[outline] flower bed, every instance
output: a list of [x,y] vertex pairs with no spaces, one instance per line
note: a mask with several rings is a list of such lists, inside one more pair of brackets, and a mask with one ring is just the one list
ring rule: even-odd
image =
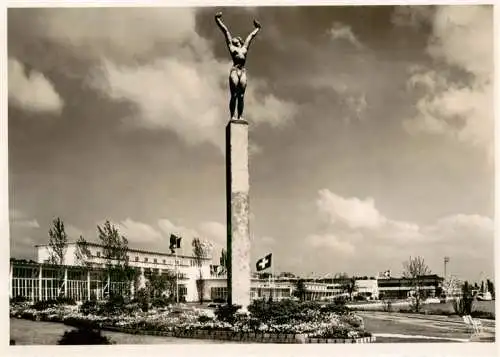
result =
[[335,341],[329,343],[337,343],[341,340],[355,342],[359,340],[371,342],[371,335],[364,330],[363,320],[345,309],[341,310],[333,307],[282,302],[271,305],[272,313],[267,310],[270,306],[259,303],[249,307],[250,314],[235,314],[225,315],[218,311],[216,318],[211,310],[182,307],[172,307],[161,309],[153,309],[147,312],[139,311],[128,311],[127,313],[99,315],[77,307],[64,305],[52,307],[39,311],[26,304],[11,305],[10,313],[12,317],[16,317],[34,320],[61,322],[71,326],[118,330],[130,333],[141,333],[180,337],[203,338],[261,342],[290,343],[309,343]]

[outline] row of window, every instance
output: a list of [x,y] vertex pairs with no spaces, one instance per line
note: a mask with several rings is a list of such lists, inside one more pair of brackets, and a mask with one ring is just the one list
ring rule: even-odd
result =
[[[181,265],[182,262],[179,260],[174,261],[176,262],[170,261],[169,260],[169,264],[173,263],[177,265]],[[99,258],[101,257],[101,252],[99,251],[96,252],[96,257]],[[145,256],[143,262],[147,263],[149,262],[149,258]],[[139,256],[135,256],[135,262],[140,262],[140,260]],[[154,264],[158,264],[158,260],[157,258],[153,258],[153,262]],[[194,267],[195,263],[191,258],[190,260],[190,265]],[[167,260],[163,258],[162,263],[163,264],[167,265]],[[126,255],[128,256],[126,258],[128,262],[130,260],[130,256]]]

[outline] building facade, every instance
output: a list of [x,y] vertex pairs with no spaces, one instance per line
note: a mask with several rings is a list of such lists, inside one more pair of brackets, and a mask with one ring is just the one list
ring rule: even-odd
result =
[[[33,301],[54,299],[60,296],[70,297],[78,301],[86,300],[92,297],[102,299],[112,292],[122,294],[128,291],[134,295],[134,286],[108,275],[105,268],[110,262],[106,261],[102,245],[88,243],[89,254],[83,260],[76,258],[77,243],[69,243],[65,252],[62,267],[49,264],[50,249],[47,245],[36,245],[37,261],[30,262],[11,260],[9,286],[9,294],[11,298],[21,296]],[[197,281],[201,275],[203,279],[203,300],[208,301],[227,301],[227,278],[220,266],[210,264],[211,258],[203,259],[200,268],[193,256],[177,255],[129,248],[127,254],[128,265],[136,271],[143,281],[152,275],[171,274],[177,272],[180,301],[194,302],[199,300]],[[403,299],[409,297],[414,289],[412,280],[390,277],[383,277],[373,278],[303,279],[305,300],[327,301],[340,296],[349,297],[360,296],[371,299]],[[293,297],[299,278],[283,276],[272,278],[263,278],[256,275],[251,279],[250,299],[268,299],[279,300]],[[435,296],[441,293],[443,279],[434,274],[420,278],[420,290],[425,292],[427,296]],[[354,287],[348,295],[346,287],[354,282]]]

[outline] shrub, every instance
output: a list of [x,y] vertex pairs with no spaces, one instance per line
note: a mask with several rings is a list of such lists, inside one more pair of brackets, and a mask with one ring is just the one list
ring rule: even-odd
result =
[[221,305],[215,310],[215,314],[218,320],[221,321],[232,323],[234,323],[236,319],[235,315],[237,311],[242,307],[238,305]]
[[83,302],[79,310],[82,314],[86,315],[91,314],[96,314],[98,310],[98,304],[96,301],[92,300],[88,300],[84,302]]
[[319,305],[314,303],[305,303],[301,304],[295,301],[291,300],[272,301],[268,302],[263,300],[254,300],[248,308],[249,311],[253,317],[258,319],[263,322],[270,323],[270,322],[277,323],[284,323],[288,322],[299,315],[299,312],[314,309],[319,309]]
[[495,313],[484,311],[473,311],[472,310],[471,315],[473,318],[492,319],[494,320],[495,318]]
[[200,315],[198,318],[198,322],[203,323],[209,322],[214,320],[210,317],[205,315]]
[[102,335],[100,330],[95,330],[88,328],[81,328],[69,331],[65,331],[63,335],[59,341],[58,340],[58,345],[106,345],[113,344],[108,337]]
[[152,300],[151,304],[153,307],[160,308],[166,307],[173,302],[170,297],[159,297]]
[[346,314],[350,311],[348,307],[344,304],[340,303],[328,303],[328,304],[321,306],[320,310],[321,312],[330,313],[335,313],[341,315]]
[[147,290],[143,288],[144,289],[139,289],[137,292],[136,298],[138,302],[139,306],[143,312],[147,312],[149,310],[149,306],[150,300],[149,294]]
[[60,296],[56,298],[55,302],[59,305],[76,305],[76,303],[75,299],[68,297]]
[[27,302],[29,300],[26,297],[22,296],[18,296],[20,295],[16,296],[15,297],[10,299],[10,303],[12,304],[19,303]]
[[461,316],[466,315],[470,315],[472,314],[473,302],[473,298],[470,296],[464,296],[466,297],[454,299],[452,302],[453,310],[454,308],[455,313]]
[[57,305],[57,301],[55,300],[45,300],[41,301],[37,301],[33,304],[32,308],[38,311],[40,311],[45,310],[49,308],[54,307]]
[[393,308],[392,310],[392,302],[390,300],[386,300],[384,301],[383,302],[383,311],[388,312],[392,312]]

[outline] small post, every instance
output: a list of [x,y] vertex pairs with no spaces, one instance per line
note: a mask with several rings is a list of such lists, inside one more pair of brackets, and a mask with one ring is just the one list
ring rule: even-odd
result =
[[67,287],[68,279],[68,271],[67,266],[64,271],[64,297],[66,297],[67,299],[68,295],[67,293],[68,291]]
[[40,264],[39,267],[39,275],[38,279],[39,285],[39,301],[45,300],[43,298],[42,280],[42,264]]
[[177,252],[177,248],[175,248],[175,263],[176,281],[176,301],[178,305],[179,303],[179,286],[178,282],[179,276],[178,269]]
[[87,272],[87,300],[90,300],[91,296],[91,292],[90,275],[90,269],[88,269]]

